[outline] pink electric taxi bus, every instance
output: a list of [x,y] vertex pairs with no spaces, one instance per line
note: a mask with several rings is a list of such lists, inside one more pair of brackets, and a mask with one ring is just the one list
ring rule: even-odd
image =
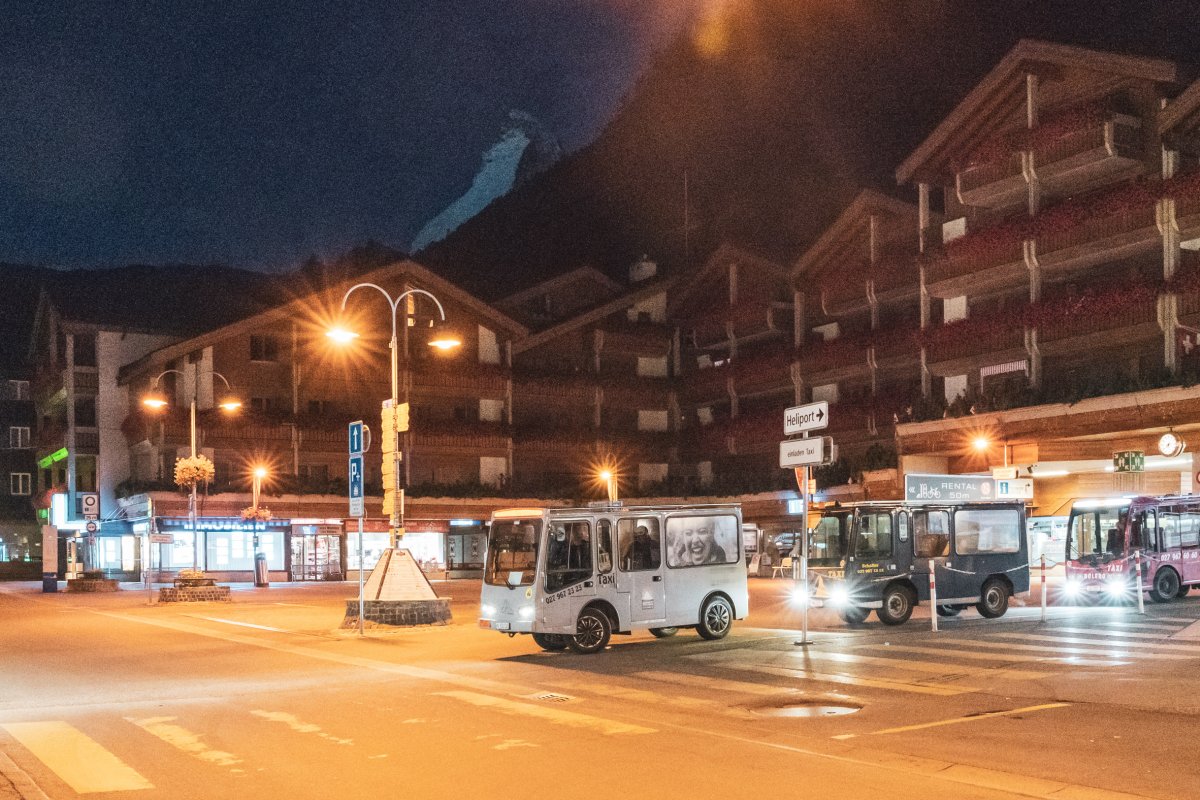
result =
[[1164,603],[1187,594],[1192,586],[1200,586],[1200,495],[1079,500],[1075,503],[1069,518],[1066,549],[1064,593],[1069,600],[1104,599],[1115,601],[1133,598],[1136,591],[1135,565],[1138,550],[1141,554],[1143,591],[1155,602]]

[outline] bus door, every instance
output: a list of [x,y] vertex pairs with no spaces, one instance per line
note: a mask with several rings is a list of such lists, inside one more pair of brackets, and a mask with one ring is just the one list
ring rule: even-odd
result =
[[1029,581],[1028,549],[1023,510],[1018,506],[981,506],[966,504],[955,509],[953,515],[953,568],[947,561],[947,570],[952,588],[943,595],[941,587],[942,575],[938,574],[939,594],[948,598],[980,598],[983,584],[991,575],[1004,575],[1013,585],[1014,593],[1027,592]]
[[573,633],[580,609],[596,596],[595,547],[592,522],[587,519],[568,520],[551,518],[547,527],[542,624],[551,632]]
[[666,620],[662,530],[657,516],[620,518],[617,527],[618,568],[616,572],[616,589],[620,598],[620,607],[629,609],[629,621],[635,625]]
[[949,510],[944,508],[920,508],[912,511],[911,547],[907,548],[913,555],[912,572],[918,595],[923,600],[929,600],[929,584],[930,562],[933,562],[939,598],[953,598],[970,596],[971,592],[963,592],[964,587],[959,579],[960,573],[954,572],[951,554],[951,523]]

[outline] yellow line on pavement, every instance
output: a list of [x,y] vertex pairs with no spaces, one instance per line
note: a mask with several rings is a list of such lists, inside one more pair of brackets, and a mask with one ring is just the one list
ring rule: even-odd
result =
[[43,721],[43,722],[11,723],[1,726],[78,794],[154,789],[153,784],[98,743],[69,724],[61,721]]
[[480,707],[506,714],[533,717],[545,721],[577,728],[588,729],[607,735],[630,734],[645,734],[656,733],[655,729],[534,704],[515,701],[504,698],[473,692],[456,690],[436,693],[435,695],[459,700]]
[[1069,706],[1069,703],[1050,703],[1003,711],[989,712],[976,715],[907,726],[889,728],[871,732],[869,735],[881,735],[912,731],[930,728],[970,722],[1002,716],[1032,712]]

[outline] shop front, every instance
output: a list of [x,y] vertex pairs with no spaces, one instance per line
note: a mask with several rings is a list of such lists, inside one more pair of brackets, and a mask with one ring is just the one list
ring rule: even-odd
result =
[[[292,526],[290,520],[272,520],[265,522],[251,522],[229,517],[201,517],[196,520],[196,535],[200,540],[200,569],[219,581],[252,581],[255,553],[261,551],[266,557],[271,580],[288,580],[288,541]],[[188,518],[162,517],[156,519],[157,532],[172,535],[172,543],[156,545],[160,551],[152,554],[152,564],[164,572],[192,568],[195,560],[195,542]]]
[[326,523],[314,524],[299,524],[293,522],[290,535],[290,573],[292,581],[340,581],[345,579],[343,546],[345,541],[342,525]]

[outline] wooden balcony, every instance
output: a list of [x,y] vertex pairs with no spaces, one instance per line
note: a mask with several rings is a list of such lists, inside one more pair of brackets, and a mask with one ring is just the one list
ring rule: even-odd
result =
[[508,376],[502,369],[489,365],[470,364],[456,369],[439,368],[414,371],[412,375],[414,389],[427,393],[440,395],[469,393],[489,396],[502,395],[506,392]]
[[661,357],[667,355],[670,351],[672,340],[671,330],[667,326],[651,323],[639,323],[629,322],[617,326],[610,323],[603,331],[603,352],[615,352],[648,357]]
[[836,280],[821,287],[821,302],[822,308],[828,315],[839,316],[863,311],[869,308],[867,285],[869,266],[865,261],[855,265],[848,265],[843,274]]
[[758,301],[733,307],[721,308],[691,322],[694,346],[703,349],[724,346],[728,341],[731,326],[735,338],[750,339],[766,336],[791,333],[791,306],[786,303],[767,301]]
[[1181,239],[1185,241],[1200,238],[1200,170],[1196,170],[1173,180],[1166,188],[1166,195],[1174,199],[1176,210],[1176,218],[1181,234]]
[[1035,238],[1039,263],[1049,273],[1060,273],[1106,263],[1153,251],[1161,247],[1161,237],[1158,231],[1156,217],[1156,200],[1148,196],[1144,204],[1082,220],[1072,226],[1057,232],[1040,234]]
[[515,377],[513,386],[514,402],[531,401],[577,404],[589,404],[594,402],[596,387],[595,376],[582,373],[557,377]]
[[991,208],[1015,205],[1025,199],[1027,191],[1027,185],[1022,171],[1021,152],[1014,150],[1005,157],[991,163],[969,165],[957,174],[957,185],[959,197],[965,205]]
[[877,368],[882,369],[918,364],[920,355],[919,330],[915,328],[892,328],[873,332],[872,341],[873,355]]
[[628,408],[651,409],[665,409],[669,406],[670,394],[673,387],[670,379],[664,378],[623,376],[619,378],[605,378],[600,385],[603,392],[603,401],[606,406],[620,406]]
[[1074,303],[1071,313],[1037,325],[1038,345],[1044,355],[1061,355],[1129,344],[1159,335],[1157,302],[1154,295],[1134,298],[1122,297],[1119,293],[1115,296],[1081,298]]
[[1025,329],[1018,314],[1011,318],[986,318],[972,319],[933,330],[927,345],[929,367],[935,374],[943,376],[965,373],[985,363],[1001,363],[1026,357],[1025,342]]
[[939,257],[935,257],[928,263],[926,276],[927,288],[932,296],[943,299],[1024,285],[1029,280],[1024,258],[1024,237],[1017,222],[1009,222],[995,227],[981,230],[949,243]]
[[692,405],[701,405],[707,402],[714,401],[727,400],[729,396],[728,384],[734,373],[733,368],[727,364],[722,366],[696,370],[683,376],[681,388],[681,394],[685,402]]
[[736,392],[742,397],[782,390],[790,392],[793,386],[791,378],[791,365],[795,356],[790,347],[768,350],[735,359],[733,365]]
[[866,371],[868,367],[868,344],[854,339],[840,338],[829,341],[813,343],[800,349],[800,365],[801,374],[806,382],[812,382],[828,379],[835,380],[840,376],[848,376]]
[[473,425],[470,429],[455,433],[443,431],[415,429],[411,432],[413,447],[426,451],[455,451],[472,453],[490,451],[507,451],[510,440],[507,434],[495,426]]
[[1034,168],[1044,190],[1058,194],[1064,194],[1103,179],[1115,180],[1124,174],[1133,174],[1141,169],[1144,150],[1140,119],[1122,114],[1111,114],[1107,121],[1085,121],[1078,129],[1044,145],[1034,147]]

